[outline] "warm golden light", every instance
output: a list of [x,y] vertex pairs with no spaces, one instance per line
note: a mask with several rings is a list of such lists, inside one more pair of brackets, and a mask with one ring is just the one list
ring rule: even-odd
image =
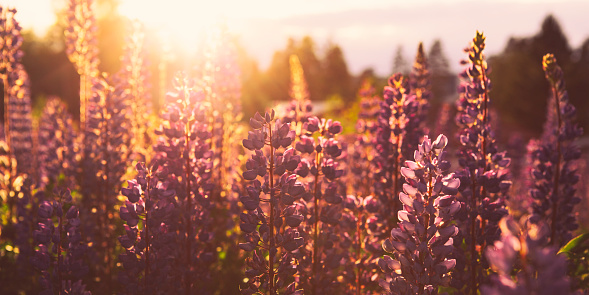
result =
[[160,32],[160,34],[168,35],[172,41],[177,42],[181,45],[189,52],[193,52],[196,48],[198,43],[205,35],[204,33],[223,23],[227,23],[229,15],[226,9],[226,3],[218,2],[189,1],[175,0],[166,1],[142,0],[123,0],[119,7],[119,11],[122,15],[132,19],[137,19],[142,22],[150,29],[154,29]]

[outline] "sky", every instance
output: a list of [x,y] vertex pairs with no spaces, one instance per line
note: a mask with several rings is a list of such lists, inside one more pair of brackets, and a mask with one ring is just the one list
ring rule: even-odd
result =
[[[446,53],[454,70],[460,70],[459,62],[464,56],[462,50],[475,35],[477,29],[487,34],[487,55],[498,53],[503,49],[510,37],[528,37],[538,32],[542,21],[549,13],[557,18],[573,47],[578,47],[589,35],[589,26],[587,19],[589,12],[589,1],[525,0],[505,0],[485,1],[453,0],[447,1],[425,0],[355,0],[300,0],[294,1],[272,0],[164,0],[120,0],[119,12],[123,15],[143,21],[148,28],[156,28],[181,43],[186,51],[194,51],[200,35],[212,25],[221,22],[225,23],[231,32],[238,35],[241,43],[250,55],[256,59],[262,69],[266,69],[275,51],[285,48],[288,36],[299,39],[306,35],[313,37],[320,52],[331,42],[341,46],[351,72],[355,74],[371,66],[379,75],[389,75],[392,69],[392,61],[398,46],[402,46],[406,57],[412,59],[418,44],[422,40],[427,50],[435,39],[441,39]],[[56,21],[54,11],[64,7],[65,0],[0,0],[0,4],[18,8],[17,16],[23,27],[32,29],[41,36],[47,27]]]

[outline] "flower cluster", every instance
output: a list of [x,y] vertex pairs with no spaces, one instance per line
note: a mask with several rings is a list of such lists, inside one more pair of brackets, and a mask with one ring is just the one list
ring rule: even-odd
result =
[[388,85],[384,89],[384,97],[381,103],[381,109],[378,116],[375,142],[376,144],[376,154],[374,158],[374,191],[382,204],[381,218],[384,223],[391,227],[397,222],[396,217],[396,212],[400,209],[400,204],[397,196],[401,186],[402,181],[400,175],[403,151],[402,153],[403,142],[406,134],[406,126],[409,120],[409,116],[416,110],[417,103],[415,99],[415,95],[411,94],[408,80],[404,78],[402,74],[395,74],[389,78]]
[[[239,183],[241,176],[240,166],[244,163],[239,159],[242,154],[237,152],[241,143],[239,139],[243,137],[244,129],[238,122],[242,120],[241,107],[241,89],[240,70],[236,56],[236,47],[226,28],[211,31],[207,36],[207,43],[204,49],[202,65],[198,67],[205,94],[205,99],[211,107],[207,111],[208,124],[212,134],[211,145],[211,150],[213,158],[214,172],[211,180],[216,183],[226,182],[225,186],[221,186],[213,194],[213,200],[219,200],[223,197],[230,196],[224,200],[229,200],[234,213],[236,213],[238,196],[242,193]],[[215,208],[223,211],[228,208]]]
[[422,42],[420,43],[412,70],[409,76],[409,80],[411,93],[415,95],[415,104],[411,106],[417,109],[408,109],[407,112],[408,119],[405,127],[406,131],[402,149],[404,158],[409,159],[424,135],[429,134],[425,125],[432,95],[431,88],[431,82],[427,59],[425,55]]
[[125,112],[127,108],[127,102],[122,90],[113,87],[113,81],[107,77],[93,79],[92,95],[88,101],[86,123],[83,149],[81,191],[83,195],[82,204],[84,219],[84,231],[89,242],[93,242],[94,250],[89,258],[102,266],[94,269],[93,275],[100,277],[106,290],[112,288],[112,282],[114,265],[113,254],[114,225],[108,222],[116,212],[117,198],[122,185],[122,177],[126,171],[126,162],[129,155],[129,121]]
[[214,288],[210,283],[210,265],[215,261],[217,249],[214,243],[210,213],[211,205],[211,192],[215,187],[211,181],[212,167],[210,146],[211,134],[205,115],[208,107],[204,102],[204,94],[195,81],[180,73],[174,79],[175,91],[168,93],[168,101],[161,125],[156,134],[161,135],[155,148],[154,167],[162,166],[167,175],[169,186],[175,193],[161,201],[160,207],[169,206],[172,211],[162,226],[169,232],[173,233],[170,242],[177,246],[168,254],[168,261],[172,261],[174,266],[167,275],[167,281],[164,285],[170,288],[168,292],[172,291],[179,294],[206,293],[208,288]]
[[122,189],[121,193],[128,198],[124,206],[120,206],[120,217],[127,223],[124,227],[126,233],[117,239],[126,251],[118,256],[125,269],[119,273],[119,279],[128,294],[143,294],[147,293],[162,294],[167,292],[167,274],[171,271],[167,265],[168,257],[166,253],[172,253],[175,247],[169,243],[174,239],[174,233],[169,231],[170,225],[166,222],[174,212],[173,199],[176,193],[171,187],[169,179],[169,170],[163,166],[159,166],[156,171],[148,170],[143,163],[137,163],[137,175],[135,179],[128,181],[128,186]]
[[32,174],[34,169],[35,164],[31,155],[33,151],[33,143],[32,136],[33,132],[31,109],[30,84],[29,78],[23,66],[20,64],[9,74],[8,85],[9,98],[8,105],[5,104],[5,110],[7,115],[6,120],[8,120],[9,132],[7,137],[10,137],[9,141],[12,153],[18,164],[16,168],[16,173],[23,173]]
[[80,77],[80,125],[82,132],[85,127],[87,107],[86,106],[91,95],[92,89],[92,78],[97,77],[99,73],[98,66],[99,61],[98,56],[97,26],[93,8],[93,0],[69,0],[66,12],[66,20],[67,26],[64,32],[65,38],[66,52],[70,60],[74,65]]
[[356,124],[356,129],[357,135],[356,139],[348,152],[349,158],[348,165],[351,173],[348,173],[348,186],[355,194],[365,197],[371,194],[373,190],[370,180],[373,178],[371,166],[373,155],[373,150],[376,128],[376,121],[379,113],[380,99],[375,93],[374,87],[368,81],[364,81],[360,89],[358,95],[360,98],[360,111],[358,115],[358,120]]
[[132,31],[127,39],[124,48],[124,53],[121,59],[122,66],[115,78],[118,85],[116,87],[124,90],[128,101],[128,110],[131,126],[130,130],[131,134],[131,146],[134,154],[134,158],[144,161],[148,153],[147,149],[151,141],[148,137],[149,121],[152,108],[151,86],[150,81],[151,77],[145,44],[145,35],[143,26],[137,21],[131,22]]
[[[457,267],[459,275],[453,276],[454,286],[460,289],[464,287],[466,292],[476,292],[478,285],[484,280],[481,269],[485,267],[482,252],[485,245],[492,244],[499,236],[498,222],[508,212],[505,208],[506,195],[511,185],[508,175],[510,160],[504,153],[498,151],[490,124],[489,113],[489,93],[490,81],[487,76],[489,71],[483,52],[485,45],[485,36],[478,32],[467,50],[468,56],[467,67],[461,75],[466,80],[460,87],[460,97],[457,103],[458,112],[456,118],[459,128],[459,137],[461,145],[459,153],[459,163],[462,169],[457,175],[461,182],[459,198],[463,205],[463,210],[458,216],[461,231],[466,247],[464,251],[465,256],[457,256]],[[463,245],[462,241],[457,239],[457,245]]]
[[[487,295],[536,294],[540,295],[559,294],[572,294],[570,279],[566,276],[567,269],[566,260],[563,255],[557,255],[557,248],[544,246],[549,235],[548,227],[543,224],[534,224],[523,218],[519,224],[511,217],[505,217],[500,221],[501,239],[487,248],[485,253],[491,267],[496,274],[491,277],[490,284],[481,286],[481,294]],[[517,270],[515,276],[512,274]]]
[[549,106],[553,107],[548,116],[553,124],[545,126],[545,136],[531,151],[532,169],[531,174],[533,181],[530,195],[533,201],[533,221],[545,220],[550,227],[550,243],[556,246],[562,246],[571,239],[573,231],[578,227],[573,214],[573,206],[581,201],[576,195],[575,184],[579,181],[579,176],[575,170],[574,163],[581,155],[580,149],[573,142],[582,135],[583,131],[573,120],[576,111],[573,105],[569,103],[563,77],[563,73],[552,54],[546,54],[543,60],[543,66],[546,77],[550,84],[552,93]]
[[299,59],[296,55],[291,55],[289,59],[290,71],[290,93],[291,100],[285,111],[283,118],[285,123],[290,123],[292,128],[296,133],[295,142],[303,133],[303,125],[309,117],[312,111],[312,105],[309,97],[308,86],[305,78],[303,69]]
[[[69,190],[55,190],[58,199],[51,202],[43,201],[40,205],[38,211],[39,222],[38,228],[34,233],[35,240],[38,244],[38,248],[31,260],[32,264],[41,271],[40,284],[43,290],[42,294],[90,294],[80,280],[88,273],[88,268],[84,263],[84,258],[87,248],[82,239],[80,227],[79,211],[76,206],[71,205],[72,198]],[[57,221],[57,227],[53,224]]]
[[[288,124],[274,118],[276,113],[273,111],[262,117],[258,112],[250,121],[250,125],[255,130],[248,132],[248,138],[243,140],[243,146],[247,149],[253,151],[251,158],[247,160],[246,167],[243,177],[252,182],[247,188],[247,195],[241,196],[240,200],[247,212],[240,214],[240,228],[246,235],[246,242],[240,244],[240,248],[248,252],[254,251],[252,257],[248,258],[246,262],[248,268],[246,275],[248,279],[247,286],[241,290],[242,294],[252,294],[265,290],[271,295],[277,294],[278,290],[286,287],[285,294],[303,294],[297,290],[292,278],[297,273],[297,269],[293,262],[293,252],[304,245],[304,240],[300,235],[297,229],[305,217],[300,214],[296,202],[305,192],[304,186],[296,180],[295,170],[299,165],[301,159],[290,146],[295,135]],[[266,260],[264,252],[269,256]],[[256,179],[260,176],[263,181]],[[285,151],[280,152],[283,147]]]
[[[71,116],[67,111],[67,106],[59,98],[53,97],[48,99],[42,113],[39,125],[38,137],[38,141],[44,143],[38,147],[39,159],[39,186],[44,187],[51,184],[62,185],[66,187],[75,187],[75,180],[77,163],[76,160],[77,153],[76,144],[77,135],[73,128],[73,124]],[[60,182],[60,174],[64,177],[63,182]]]
[[386,290],[387,294],[437,294],[438,286],[448,285],[450,281],[449,271],[456,265],[455,259],[448,259],[448,255],[454,250],[452,237],[458,235],[458,229],[452,222],[454,216],[460,209],[460,204],[455,198],[460,182],[454,175],[447,172],[451,165],[445,158],[444,149],[447,143],[447,138],[441,134],[433,143],[426,137],[415,152],[415,161],[406,161],[406,166],[400,170],[406,181],[399,195],[404,210],[398,211],[399,225],[391,231],[390,238],[384,241],[383,247],[386,252],[392,253],[394,257],[386,256],[378,262],[383,271],[392,277],[388,280],[383,280],[380,284]]
[[340,169],[338,161],[342,154],[342,148],[336,137],[343,130],[340,122],[309,117],[303,125],[304,133],[296,144],[296,150],[306,157],[302,160],[296,171],[299,176],[308,179],[306,188],[309,193],[304,195],[301,202],[305,209],[306,214],[304,232],[310,233],[309,242],[297,257],[301,266],[301,272],[304,288],[314,294],[334,293],[337,278],[341,274],[337,270],[340,266],[339,261],[348,254],[340,245],[336,235],[341,231],[339,225],[343,209],[343,199],[337,180],[342,176],[344,171]]

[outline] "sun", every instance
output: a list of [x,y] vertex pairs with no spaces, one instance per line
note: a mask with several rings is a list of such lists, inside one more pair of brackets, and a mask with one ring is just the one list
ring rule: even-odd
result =
[[180,45],[188,52],[194,52],[197,48],[199,42],[206,32],[221,24],[228,24],[228,17],[227,10],[224,9],[225,3],[210,1],[206,1],[167,0],[163,1],[157,0],[121,0],[118,13],[130,19],[136,19],[142,22],[149,28],[154,29],[162,35],[166,36],[172,39]]

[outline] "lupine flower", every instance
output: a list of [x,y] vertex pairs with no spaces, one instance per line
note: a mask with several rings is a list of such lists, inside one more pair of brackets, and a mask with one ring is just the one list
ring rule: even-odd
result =
[[21,28],[18,22],[15,18],[16,10],[0,7],[0,36],[2,44],[0,51],[0,77],[2,78],[4,91],[4,131],[6,143],[8,144],[10,158],[15,157],[20,164],[17,172],[30,172],[32,165],[30,154],[32,150],[30,107],[30,93],[28,76],[20,62],[23,55],[21,48],[23,40],[21,33]]
[[338,291],[347,294],[380,294],[381,289],[378,285],[377,278],[381,272],[377,263],[379,258],[383,255],[382,240],[377,238],[377,234],[382,233],[380,229],[375,230],[370,226],[371,222],[380,209],[378,201],[372,196],[363,197],[351,195],[347,195],[343,200],[344,209],[338,226],[340,230],[340,235],[338,243],[339,248],[344,249],[343,256],[341,263],[342,268],[339,274],[343,279],[342,290]]
[[100,277],[102,282],[101,287],[111,291],[112,286],[111,282],[113,274],[114,262],[112,256],[114,234],[115,228],[111,221],[116,211],[117,199],[122,183],[122,177],[126,171],[126,165],[129,154],[129,121],[125,112],[127,105],[122,89],[114,88],[112,80],[107,77],[93,79],[92,97],[88,100],[86,126],[84,136],[84,143],[81,191],[83,195],[82,208],[84,216],[84,230],[89,240],[95,246],[90,259],[95,261],[98,267],[93,269],[93,275]]
[[409,116],[416,108],[415,95],[410,94],[408,81],[400,74],[395,74],[389,78],[388,85],[384,89],[384,98],[381,104],[381,110],[378,117],[376,135],[376,154],[374,158],[374,170],[375,186],[374,190],[382,205],[381,219],[391,228],[396,222],[396,211],[401,207],[397,196],[401,186],[402,181],[400,175],[400,171],[402,160],[402,148],[406,132],[405,128],[409,120]]
[[38,192],[33,195],[34,185],[34,180],[29,176],[25,174],[19,174],[14,181],[13,190],[8,193],[13,193],[17,196],[15,204],[16,218],[16,222],[14,225],[14,236],[13,243],[18,249],[18,255],[16,259],[16,272],[20,278],[24,281],[28,279],[33,275],[30,260],[34,253],[35,246],[32,234],[36,227],[36,223],[35,214],[41,200],[43,200],[43,192]]
[[399,221],[398,226],[391,231],[391,235],[383,244],[384,250],[394,256],[386,256],[378,262],[383,272],[390,274],[391,278],[380,283],[388,294],[437,294],[438,286],[448,285],[450,281],[449,273],[454,267],[457,261],[447,258],[454,249],[452,237],[458,235],[458,228],[451,223],[455,215],[460,209],[460,204],[455,198],[460,182],[454,175],[447,172],[450,167],[449,162],[445,160],[445,152],[443,151],[447,144],[447,138],[441,134],[433,143],[426,137],[415,152],[414,161],[407,161],[401,171],[406,181],[399,196],[404,208],[398,214]]
[[210,144],[211,134],[205,115],[207,106],[204,102],[204,94],[194,81],[179,72],[174,81],[175,88],[173,92],[168,93],[166,111],[163,115],[163,121],[156,134],[160,136],[158,143],[154,148],[155,153],[154,162],[166,169],[168,187],[176,193],[160,201],[159,207],[169,206],[171,212],[161,226],[171,233],[169,242],[174,245],[168,254],[168,259],[172,264],[164,285],[169,288],[168,292],[174,292],[180,294],[206,293],[215,287],[210,285],[210,268],[216,257],[210,213],[211,207],[211,195],[214,185],[210,182],[212,171]]
[[80,77],[80,129],[84,131],[86,119],[87,104],[92,92],[92,79],[99,75],[98,66],[98,45],[96,21],[93,9],[93,0],[68,0],[66,19],[67,26],[64,32],[65,38],[66,52],[70,60],[74,65]]
[[[54,202],[44,201],[39,205],[38,214],[39,219],[38,228],[33,234],[39,247],[31,259],[31,263],[42,273],[39,280],[42,290],[41,294],[91,294],[80,281],[88,272],[88,268],[84,263],[84,257],[87,247],[83,242],[80,230],[79,210],[71,204],[72,198],[69,190],[56,189],[54,193],[58,196]],[[53,224],[56,218],[57,227]]]
[[[225,200],[229,200],[234,213],[238,214],[237,199],[242,192],[233,190],[241,186],[241,155],[241,139],[245,132],[238,122],[242,120],[241,105],[241,71],[238,64],[236,47],[227,29],[223,27],[211,31],[207,36],[207,41],[203,51],[203,62],[197,69],[205,96],[205,100],[211,107],[207,109],[207,119],[212,136],[210,150],[213,157],[213,169],[212,182],[218,184],[217,190],[213,194],[213,200],[219,200],[223,197],[228,196]],[[216,208],[222,210],[228,208]]]
[[411,93],[415,95],[415,105],[416,109],[410,109],[408,105],[407,112],[408,119],[405,128],[405,138],[403,141],[403,158],[410,159],[419,142],[424,135],[428,134],[428,130],[425,126],[427,119],[430,102],[432,96],[431,89],[431,82],[427,59],[424,52],[422,43],[419,43],[417,54],[409,78]]
[[[16,167],[13,167],[13,160],[14,155],[11,132],[11,104],[17,101],[12,96],[12,92],[15,82],[19,80],[19,71],[20,63],[23,53],[20,48],[23,41],[20,31],[22,29],[15,18],[16,10],[0,7],[0,36],[2,44],[0,51],[0,77],[2,78],[4,91],[4,120],[3,124],[4,128],[4,137],[7,147],[5,151],[8,157],[6,173],[8,187],[12,186],[12,181],[16,173]],[[10,206],[9,210],[12,210],[12,206]]]
[[[303,127],[304,134],[296,144],[296,150],[307,156],[300,164],[296,171],[299,176],[305,177],[310,173],[306,188],[308,192],[301,202],[307,214],[304,229],[309,235],[307,247],[302,249],[297,256],[300,264],[300,272],[305,289],[313,294],[335,293],[338,289],[337,278],[340,274],[339,269],[340,265],[339,261],[348,254],[346,249],[339,246],[338,240],[333,238],[340,232],[339,225],[343,209],[343,201],[337,181],[343,174],[343,169],[339,168],[338,162],[342,152],[342,145],[335,138],[342,130],[340,122],[309,117]],[[314,140],[314,135],[319,136]]]
[[340,227],[345,233],[339,245],[349,245],[348,257],[344,261],[342,274],[350,289],[353,287],[354,294],[365,294],[374,290],[379,290],[378,284],[374,279],[379,272],[376,260],[383,255],[381,241],[377,238],[377,234],[368,228],[368,221],[374,219],[380,208],[376,199],[372,196],[373,190],[373,160],[375,152],[374,147],[376,128],[376,122],[380,109],[381,98],[375,95],[375,91],[370,82],[365,79],[358,93],[360,100],[360,110],[356,127],[357,135],[353,145],[348,147],[348,161],[347,166],[349,170],[344,181],[347,185],[348,194],[344,199],[344,209],[341,220]]
[[[239,245],[242,250],[253,252],[246,262],[247,287],[241,290],[241,294],[252,294],[263,291],[272,295],[277,294],[278,290],[284,288],[284,294],[302,294],[302,290],[297,290],[292,278],[297,272],[292,252],[304,245],[304,239],[300,235],[297,228],[303,220],[303,216],[298,212],[296,201],[306,192],[303,185],[297,181],[294,172],[300,161],[300,156],[296,155],[291,146],[295,135],[289,125],[275,118],[275,111],[261,116],[258,112],[250,121],[250,125],[254,130],[249,132],[248,138],[243,140],[243,147],[254,152],[247,162],[243,177],[251,183],[247,188],[247,195],[241,196],[240,200],[247,212],[240,215],[240,228],[246,235],[246,242]],[[262,177],[262,183],[257,177]],[[264,254],[268,255],[267,261]]]
[[531,149],[532,169],[531,173],[533,182],[530,194],[533,201],[533,215],[532,220],[536,222],[543,221],[550,226],[550,243],[555,246],[562,246],[571,239],[573,231],[578,227],[573,212],[574,205],[580,202],[580,198],[576,194],[575,185],[578,181],[579,177],[574,167],[574,162],[582,156],[580,150],[574,143],[575,139],[579,138],[584,130],[572,121],[576,111],[573,105],[569,103],[562,70],[558,65],[555,58],[552,54],[546,54],[543,60],[543,69],[551,87],[551,95],[549,104],[553,109],[549,110],[548,121],[553,124],[545,126],[544,137],[535,147]]
[[132,30],[128,37],[124,47],[124,53],[121,59],[121,69],[116,76],[117,87],[125,91],[128,102],[128,110],[131,127],[131,145],[133,153],[133,157],[142,161],[146,161],[145,157],[151,141],[149,137],[148,131],[154,131],[149,129],[149,121],[152,110],[152,102],[149,66],[150,66],[145,46],[145,35],[143,26],[137,20],[130,24]]
[[167,253],[172,253],[175,245],[170,243],[175,233],[169,231],[168,220],[174,212],[173,199],[176,193],[170,184],[169,171],[165,166],[158,166],[156,170],[148,170],[143,163],[137,163],[137,175],[135,179],[128,181],[128,186],[122,189],[121,193],[128,198],[124,206],[120,206],[120,217],[126,222],[125,233],[117,238],[126,251],[118,256],[125,270],[119,273],[119,280],[128,294],[143,294],[148,293],[159,294],[168,292],[168,276],[170,269]]
[[35,173],[33,157],[32,125],[29,82],[28,76],[20,62],[23,54],[20,48],[22,44],[21,28],[15,17],[16,9],[9,9],[0,6],[0,41],[2,45],[0,51],[0,77],[3,83],[4,93],[4,138],[5,144],[0,155],[3,160],[0,169],[2,179],[0,186],[5,197],[7,210],[6,222],[3,226],[3,234],[13,232],[15,245],[22,251],[17,259],[18,267],[18,273],[24,278],[28,276],[25,269],[28,264],[20,261],[26,261],[30,256],[32,251],[30,235],[33,224],[32,215],[34,204],[32,194],[33,176],[26,173]]
[[[210,147],[210,160],[212,164],[210,183],[214,184],[214,188],[211,194],[211,224],[216,224],[212,228],[213,234],[222,248],[226,258],[222,262],[220,270],[215,272],[216,277],[225,279],[228,275],[238,281],[239,275],[238,270],[244,268],[244,261],[241,257],[242,251],[234,241],[240,238],[238,227],[238,216],[243,211],[239,202],[239,197],[245,193],[246,182],[242,176],[246,158],[240,141],[247,133],[246,127],[241,124],[242,119],[241,92],[241,73],[235,41],[225,27],[220,27],[209,31],[206,37],[206,42],[203,47],[202,60],[195,68],[200,85],[204,93],[204,101],[209,107],[205,108],[205,117],[211,136],[209,143]],[[228,288],[235,292],[234,284],[225,284],[215,290],[224,294]]]
[[71,116],[67,111],[67,107],[59,98],[53,97],[48,99],[45,106],[39,123],[38,142],[41,143],[38,148],[39,158],[39,186],[44,187],[49,184],[58,184],[58,176],[64,175],[64,183],[60,184],[69,187],[75,187],[75,180],[77,164],[76,160],[77,150],[75,145],[77,136],[73,128],[73,124]]
[[9,106],[5,106],[5,110],[9,110],[7,119],[9,128],[10,146],[12,153],[17,162],[16,172],[31,174],[34,172],[34,163],[32,155],[33,147],[32,133],[33,135],[31,108],[30,83],[28,75],[22,65],[19,63],[14,71],[8,74],[9,97]]
[[[478,32],[467,50],[468,56],[467,67],[461,75],[465,80],[460,89],[460,96],[457,104],[458,112],[456,118],[459,129],[459,138],[462,146],[459,153],[459,163],[462,169],[457,174],[461,182],[459,198],[463,206],[462,212],[457,216],[460,221],[461,234],[464,239],[464,255],[458,252],[455,253],[457,260],[457,270],[453,279],[454,287],[476,295],[479,284],[484,280],[482,269],[486,267],[482,255],[482,251],[485,245],[491,244],[499,238],[498,223],[502,216],[506,215],[505,202],[511,182],[508,178],[508,167],[511,161],[504,153],[498,151],[491,128],[489,116],[489,108],[490,100],[489,95],[490,81],[488,77],[488,69],[483,52],[485,45],[485,38],[483,34]],[[462,245],[461,239],[456,239],[456,246]]]
[[283,118],[285,123],[290,123],[291,127],[295,132],[295,143],[303,134],[303,125],[309,117],[312,111],[312,105],[309,97],[308,86],[305,78],[303,69],[299,59],[296,55],[291,55],[289,59],[290,71],[290,90],[289,92],[291,100],[285,111]]
[[[570,287],[570,279],[566,276],[567,268],[565,256],[556,254],[557,250],[554,246],[544,246],[550,234],[547,226],[542,223],[532,223],[523,218],[519,224],[511,217],[505,217],[500,221],[501,239],[496,241],[493,245],[488,246],[485,253],[491,268],[496,274],[491,277],[490,284],[481,286],[481,294],[488,295],[533,294],[538,295],[561,294],[571,294]],[[514,269],[518,271],[514,277]]]
[[349,164],[350,172],[347,180],[349,189],[353,190],[354,193],[363,197],[371,195],[373,190],[371,181],[373,173],[371,163],[374,156],[374,144],[376,128],[376,122],[379,111],[380,99],[375,93],[375,91],[368,81],[364,81],[358,94],[360,98],[360,110],[356,127],[357,136],[355,141],[348,151],[350,158]]

